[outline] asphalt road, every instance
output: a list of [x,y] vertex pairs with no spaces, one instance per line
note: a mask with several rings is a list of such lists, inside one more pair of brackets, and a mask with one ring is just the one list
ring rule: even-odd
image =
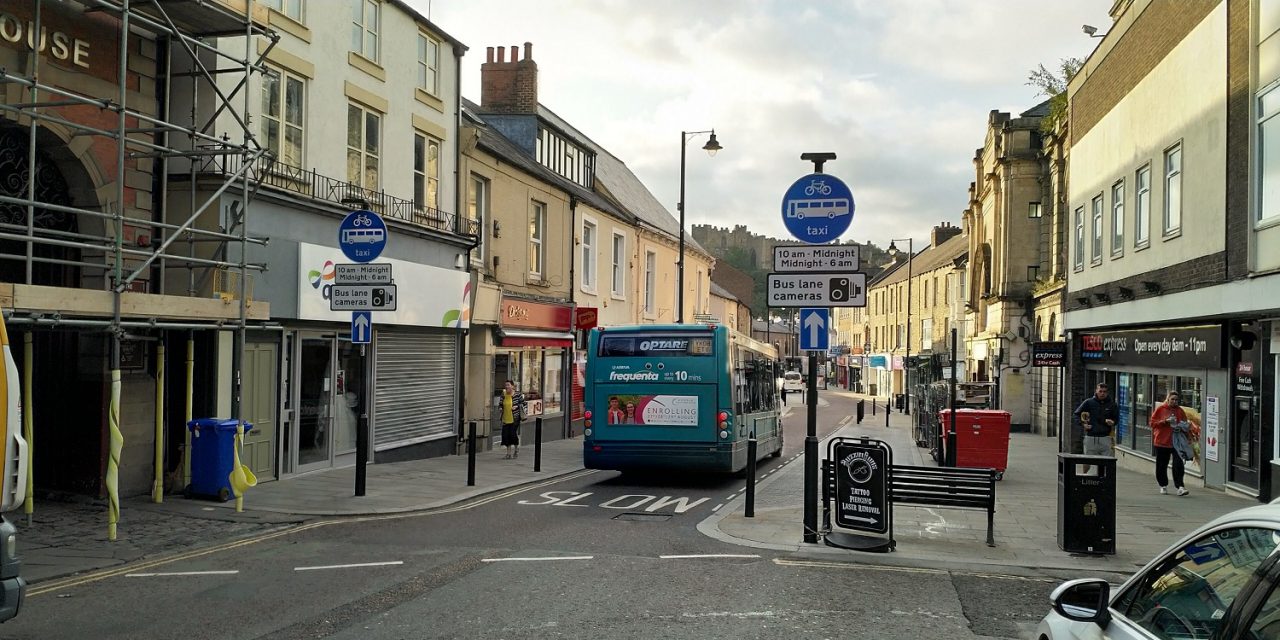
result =
[[[695,526],[740,493],[745,481],[740,477],[661,475],[636,477],[588,471],[428,514],[318,522],[256,541],[194,550],[169,562],[145,564],[111,576],[87,575],[84,582],[56,590],[33,589],[19,617],[0,628],[0,638],[226,638],[230,639],[569,638],[1023,638],[1042,614],[1055,581],[823,561],[729,545],[701,535]],[[758,474],[768,474],[803,450],[806,411],[793,400],[786,422],[784,457],[762,462]],[[853,401],[835,394],[821,395],[819,435],[831,432],[853,409]]]

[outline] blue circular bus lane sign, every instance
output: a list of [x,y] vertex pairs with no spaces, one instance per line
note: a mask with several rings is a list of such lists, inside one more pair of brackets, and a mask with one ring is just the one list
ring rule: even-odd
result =
[[367,210],[358,210],[350,213],[344,218],[339,227],[338,240],[339,247],[348,259],[358,263],[366,263],[377,259],[384,249],[387,241],[387,228],[384,221],[377,213]]
[[853,218],[855,207],[853,196],[847,185],[833,175],[822,173],[814,173],[803,177],[792,184],[785,193],[782,202],[782,215],[785,226],[796,239],[809,244],[824,244],[838,239],[849,227]]

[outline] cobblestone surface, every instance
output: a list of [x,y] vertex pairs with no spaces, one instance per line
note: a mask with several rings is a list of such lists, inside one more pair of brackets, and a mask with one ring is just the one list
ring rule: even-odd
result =
[[147,507],[127,504],[122,506],[116,541],[107,541],[107,509],[105,501],[85,501],[63,502],[37,499],[31,525],[20,511],[6,515],[18,529],[19,548],[23,558],[23,575],[30,582],[34,583],[74,573],[124,564],[145,557],[204,546],[230,539],[244,537],[278,528],[282,524],[244,521],[232,522],[151,509]]

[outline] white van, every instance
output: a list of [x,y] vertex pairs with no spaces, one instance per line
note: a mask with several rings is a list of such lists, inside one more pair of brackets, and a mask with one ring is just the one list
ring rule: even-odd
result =
[[789,392],[805,392],[805,385],[801,374],[795,371],[785,372],[783,379],[783,389]]

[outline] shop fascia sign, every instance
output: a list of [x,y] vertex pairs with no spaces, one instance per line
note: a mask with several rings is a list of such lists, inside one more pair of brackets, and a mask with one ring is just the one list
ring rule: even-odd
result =
[[1216,368],[1222,365],[1222,326],[1208,326],[1083,333],[1081,337],[1081,358],[1087,363],[1095,363]]
[[565,305],[560,305],[508,298],[503,298],[501,305],[500,321],[504,327],[556,330],[567,332],[573,330],[573,307]]

